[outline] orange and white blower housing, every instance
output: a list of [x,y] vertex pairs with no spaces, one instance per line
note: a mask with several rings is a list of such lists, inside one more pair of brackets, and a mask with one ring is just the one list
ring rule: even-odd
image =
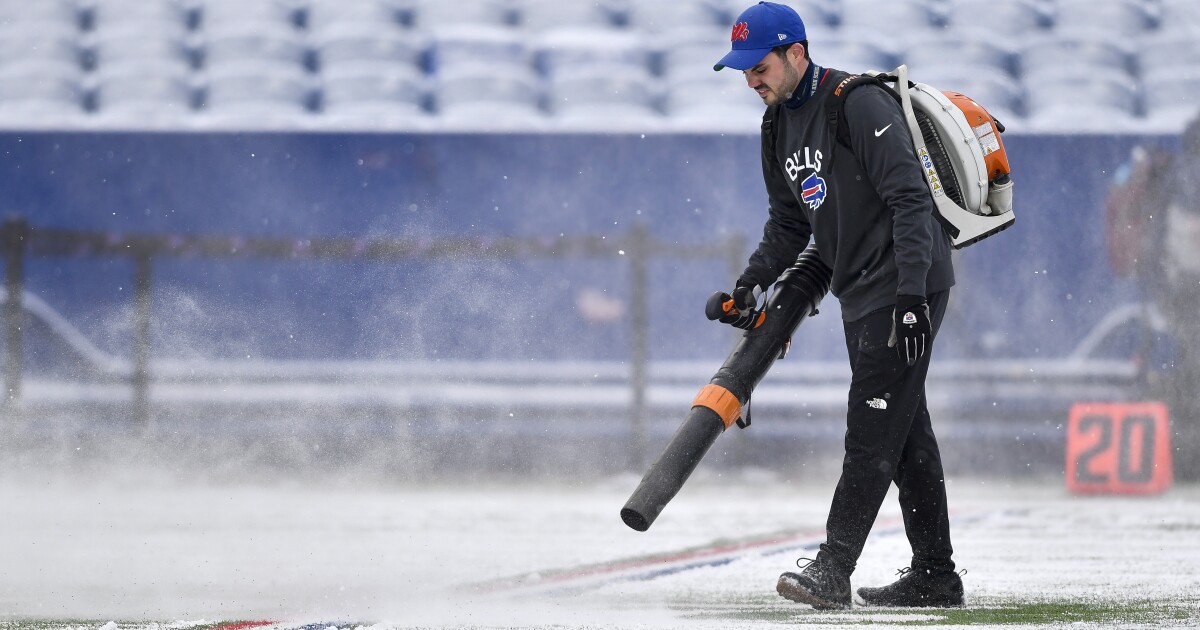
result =
[[[1009,176],[1010,166],[1000,135],[1003,129],[983,107],[967,96],[954,92],[943,92],[926,84],[909,82],[907,66],[901,65],[890,73],[867,72],[889,84],[899,94],[918,157],[922,163],[939,219],[948,233],[955,248],[965,247],[1011,226],[1015,221],[1012,205],[1013,183]],[[896,89],[907,85],[910,89]]]

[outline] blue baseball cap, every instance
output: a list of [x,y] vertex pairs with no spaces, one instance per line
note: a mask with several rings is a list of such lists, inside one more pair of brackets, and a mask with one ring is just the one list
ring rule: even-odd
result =
[[769,2],[760,2],[742,12],[736,20],[731,34],[732,50],[721,59],[713,68],[718,71],[726,67],[743,70],[753,67],[772,49],[778,46],[807,40],[804,23],[794,9],[785,5]]

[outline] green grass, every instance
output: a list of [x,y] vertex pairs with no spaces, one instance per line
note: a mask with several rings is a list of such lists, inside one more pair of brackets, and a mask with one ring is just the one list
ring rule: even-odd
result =
[[[817,626],[867,626],[881,623],[917,627],[1004,626],[1035,628],[1078,625],[1085,627],[1132,625],[1178,627],[1200,627],[1200,601],[1171,602],[1157,601],[1106,602],[1072,600],[1027,602],[991,601],[956,609],[920,608],[916,609],[859,607],[843,611],[820,611],[774,598],[763,597],[739,602],[715,602],[699,606],[681,599],[670,606],[684,618],[708,621],[728,621],[730,625],[749,622],[754,623]],[[109,621],[79,620],[0,619],[0,630],[101,630]],[[115,621],[120,630],[169,630],[173,624],[144,621]],[[196,625],[188,625],[186,630],[209,630],[223,624],[202,622]],[[531,628],[545,628],[549,626],[523,626]],[[460,630],[468,626],[454,626]]]
[[112,621],[117,624],[119,630],[186,630],[210,630],[217,627],[239,622],[233,621],[186,623],[183,628],[179,628],[181,622],[163,622],[119,620],[49,619],[0,619],[0,630],[99,630]]
[[982,605],[951,609],[925,608],[855,608],[843,611],[817,611],[801,605],[763,601],[683,613],[698,619],[720,619],[816,625],[870,625],[879,622],[882,615],[889,624],[920,626],[943,626],[1002,625],[1040,627],[1049,625],[1092,624],[1100,625],[1129,624],[1184,626],[1200,626],[1200,606],[1195,602],[1172,603],[1148,601],[1117,602],[1081,601],[1010,602],[992,602]]
[[56,630],[69,627],[77,627],[98,628],[108,622],[98,622],[90,620],[10,620],[0,621],[0,630]]
[[1083,622],[1106,624],[1121,623],[1160,623],[1180,621],[1197,618],[1197,610],[1152,602],[1113,603],[1079,602],[1046,602],[994,608],[968,608],[946,611],[946,622],[961,625],[985,624],[1036,625]]

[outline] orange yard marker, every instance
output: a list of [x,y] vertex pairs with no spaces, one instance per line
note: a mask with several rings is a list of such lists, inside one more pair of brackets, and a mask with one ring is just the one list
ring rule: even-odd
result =
[[1077,403],[1071,408],[1067,430],[1066,453],[1066,483],[1070,492],[1082,494],[1157,494],[1165,491],[1172,484],[1172,464],[1168,410],[1164,404],[1157,402],[1134,403]]

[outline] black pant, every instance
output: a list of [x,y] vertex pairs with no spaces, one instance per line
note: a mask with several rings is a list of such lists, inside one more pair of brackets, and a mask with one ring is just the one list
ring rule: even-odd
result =
[[[821,559],[831,561],[849,574],[854,568],[891,482],[897,484],[905,528],[913,552],[912,569],[953,570],[943,469],[925,398],[925,382],[930,360],[929,351],[911,367],[888,345],[894,310],[889,307],[844,324],[852,375],[849,397],[844,464],[827,520],[827,542],[821,546]],[[942,291],[929,297],[930,316],[935,338],[945,312],[949,291]]]

